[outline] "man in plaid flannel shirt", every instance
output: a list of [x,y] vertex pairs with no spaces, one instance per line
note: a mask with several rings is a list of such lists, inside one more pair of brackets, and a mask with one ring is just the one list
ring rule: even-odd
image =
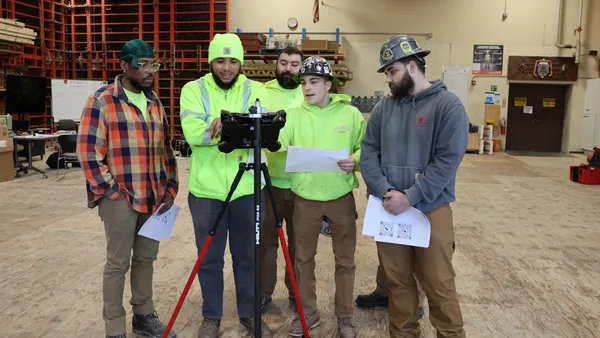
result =
[[[120,63],[123,73],[117,76],[114,83],[101,88],[91,95],[83,111],[79,131],[77,152],[86,180],[89,208],[98,207],[99,215],[104,223],[107,243],[107,258],[104,270],[103,289],[103,315],[107,337],[126,338],[126,312],[123,306],[125,275],[131,264],[132,320],[133,332],[139,336],[160,338],[166,328],[157,317],[152,297],[153,262],[157,257],[159,242],[136,234],[142,225],[162,205],[158,213],[164,213],[172,206],[178,190],[177,164],[170,142],[169,128],[163,106],[152,89],[154,74],[161,66],[156,61],[152,47],[142,40],[136,39],[125,43],[120,54]],[[177,337],[172,330],[170,338]]]

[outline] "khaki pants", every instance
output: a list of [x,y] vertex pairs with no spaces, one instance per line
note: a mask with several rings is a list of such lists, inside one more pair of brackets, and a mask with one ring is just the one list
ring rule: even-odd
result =
[[98,212],[104,224],[106,239],[107,256],[104,270],[103,285],[103,313],[106,335],[115,336],[125,333],[126,321],[126,312],[123,306],[125,276],[131,265],[131,272],[130,276],[132,297],[130,303],[134,314],[145,315],[155,312],[155,307],[152,299],[153,293],[153,263],[157,258],[159,242],[136,234],[149,217],[149,214],[140,214],[131,208],[127,200],[111,201],[105,197],[100,200]]
[[[265,221],[261,228],[261,296],[265,297],[273,295],[277,280],[277,258],[279,246],[279,239],[276,220],[273,212],[272,205],[268,192],[264,190],[266,214]],[[287,235],[287,244],[291,262],[294,268],[295,252],[295,245],[293,227],[294,197],[296,195],[289,189],[272,188],[278,216],[283,222],[285,219],[285,227]],[[288,271],[286,266],[285,275],[285,282],[289,296],[293,295]]]
[[378,242],[377,245],[380,262],[385,273],[386,281],[386,287],[389,292],[389,302],[388,309],[390,338],[413,338],[420,337],[420,327],[417,319],[418,299],[418,292],[414,276],[415,272],[428,299],[431,324],[436,328],[438,337],[466,337],[461,311],[457,298],[455,284],[455,272],[451,262],[453,254],[454,238],[452,211],[449,205],[445,205],[425,214],[431,223],[431,238],[429,248],[412,247]]
[[354,195],[350,193],[336,200],[324,202],[307,200],[297,196],[295,198],[294,217],[294,231],[296,242],[296,273],[301,301],[306,315],[311,315],[317,311],[316,300],[315,256],[317,252],[317,246],[322,224],[323,215],[328,217],[335,262],[335,315],[339,317],[353,316],[353,292],[355,276],[355,262],[354,258],[356,245],[356,209]]
[[[385,285],[385,272],[380,263],[377,270],[376,279],[376,288],[375,292],[382,296],[389,297],[388,291]],[[425,295],[421,284],[418,280],[415,273],[415,280],[418,292],[418,304],[419,308],[424,307]]]

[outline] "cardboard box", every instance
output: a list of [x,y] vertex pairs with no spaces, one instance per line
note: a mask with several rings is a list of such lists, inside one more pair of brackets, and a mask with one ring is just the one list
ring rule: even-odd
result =
[[487,104],[485,105],[484,116],[484,122],[493,121],[496,123],[500,120],[501,116],[501,105],[497,104]]
[[0,120],[0,182],[4,182],[12,180],[14,177],[14,142],[13,138],[8,136],[8,129],[4,122],[5,121]]

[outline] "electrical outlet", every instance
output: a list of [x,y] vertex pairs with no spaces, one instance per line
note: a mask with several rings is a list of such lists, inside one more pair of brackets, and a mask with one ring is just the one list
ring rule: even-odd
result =
[[598,56],[598,51],[596,50],[590,50],[589,52],[589,56]]

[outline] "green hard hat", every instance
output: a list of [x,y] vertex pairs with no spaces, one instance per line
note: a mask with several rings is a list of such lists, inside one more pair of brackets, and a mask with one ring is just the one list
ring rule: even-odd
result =
[[322,57],[316,56],[312,56],[304,60],[299,73],[296,78],[299,83],[300,76],[307,75],[317,75],[325,77],[330,79],[334,85],[339,85],[339,79],[335,78],[333,74],[333,70],[330,64]]
[[379,58],[380,66],[378,73],[384,72],[385,68],[397,61],[410,56],[416,56],[424,62],[424,57],[430,54],[430,50],[423,50],[419,45],[414,38],[406,35],[397,35],[384,42],[380,50],[380,54]]

